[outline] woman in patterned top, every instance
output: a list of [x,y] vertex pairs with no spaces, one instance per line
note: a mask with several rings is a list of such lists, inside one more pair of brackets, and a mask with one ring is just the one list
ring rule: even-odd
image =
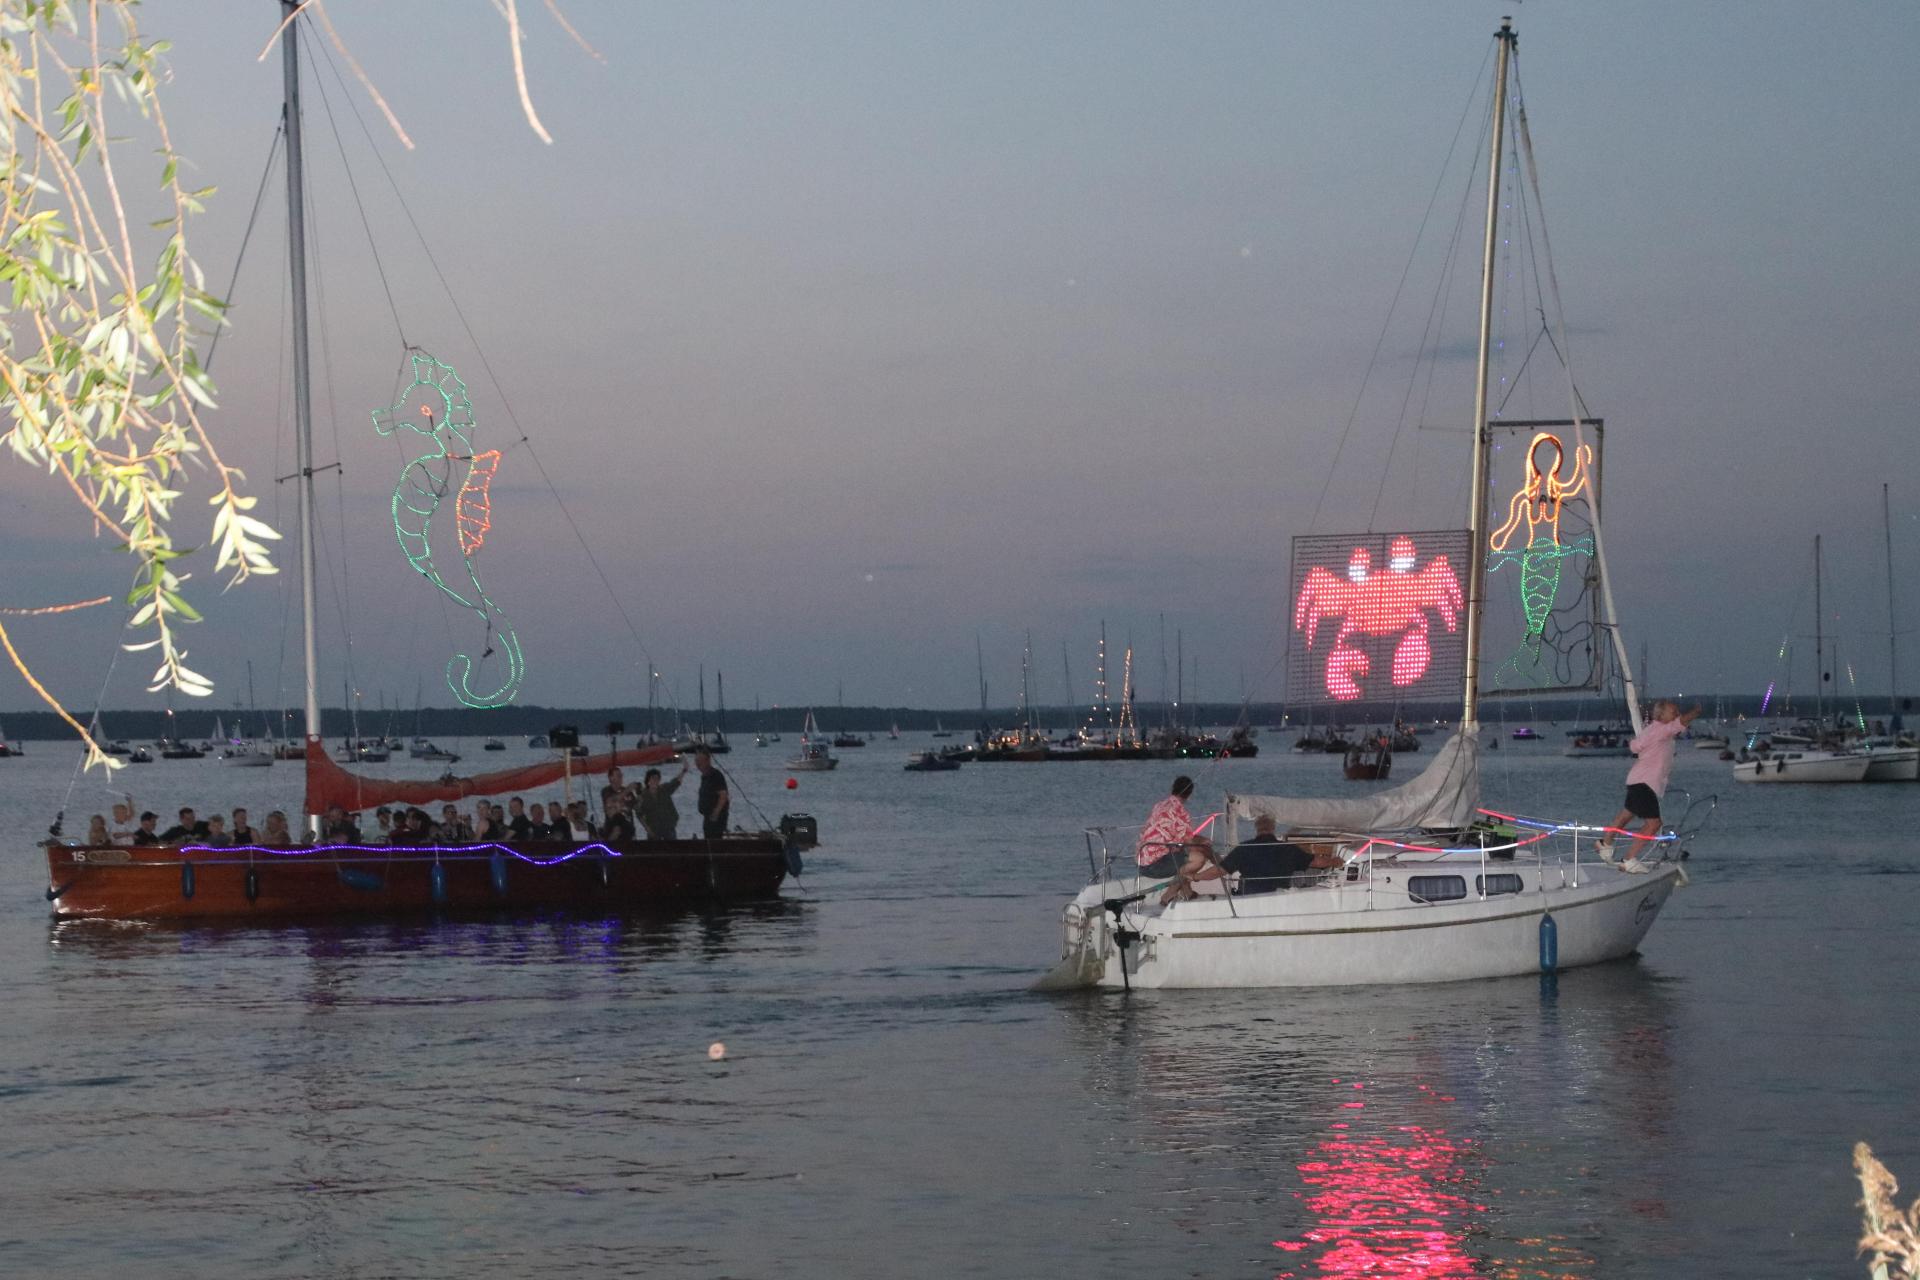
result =
[[1139,875],[1145,877],[1171,876],[1182,871],[1198,871],[1207,861],[1201,846],[1207,843],[1203,837],[1196,840],[1193,835],[1192,824],[1185,802],[1193,794],[1194,784],[1190,777],[1182,775],[1174,780],[1169,794],[1154,807],[1136,845],[1136,857]]

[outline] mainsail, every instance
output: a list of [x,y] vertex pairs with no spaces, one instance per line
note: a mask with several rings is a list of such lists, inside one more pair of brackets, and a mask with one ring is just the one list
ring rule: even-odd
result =
[[676,751],[669,745],[639,747],[582,758],[562,758],[518,768],[465,777],[448,775],[438,780],[409,780],[368,778],[343,770],[329,757],[319,738],[311,737],[307,740],[305,813],[316,815],[337,804],[351,812],[384,805],[420,806],[458,801],[467,797],[530,791],[555,784],[569,774],[585,777],[604,774],[613,767],[642,767],[673,760]]
[[1358,798],[1333,798],[1227,795],[1228,839],[1238,842],[1238,822],[1269,815],[1283,832],[1292,829],[1349,833],[1358,835],[1400,833],[1464,827],[1475,819],[1479,800],[1479,749],[1476,734],[1469,728],[1461,728],[1441,746],[1426,769],[1402,785]]

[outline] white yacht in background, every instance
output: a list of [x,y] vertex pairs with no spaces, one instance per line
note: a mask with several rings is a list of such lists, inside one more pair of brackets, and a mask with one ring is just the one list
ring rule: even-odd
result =
[[1866,753],[1791,747],[1772,751],[1764,757],[1738,761],[1731,766],[1734,781],[1750,783],[1855,783],[1865,781],[1872,759]]
[[801,734],[799,754],[787,760],[787,767],[796,772],[827,771],[837,768],[840,760],[832,754],[828,740],[820,735],[812,713],[808,711]]

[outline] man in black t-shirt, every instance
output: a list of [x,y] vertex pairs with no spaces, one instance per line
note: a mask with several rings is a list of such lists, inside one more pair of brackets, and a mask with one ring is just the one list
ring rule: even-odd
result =
[[204,838],[208,831],[206,824],[198,821],[194,809],[184,806],[179,812],[179,822],[160,835],[160,842],[164,844],[175,844]]
[[725,778],[715,765],[708,750],[701,748],[695,754],[695,765],[700,774],[697,808],[703,820],[703,831],[706,838],[711,839],[724,836],[730,799]]
[[1308,850],[1281,840],[1276,834],[1276,823],[1271,817],[1262,816],[1255,819],[1255,836],[1230,850],[1220,861],[1228,873],[1240,873],[1240,894],[1269,892],[1292,887],[1297,876],[1310,870],[1315,859]]

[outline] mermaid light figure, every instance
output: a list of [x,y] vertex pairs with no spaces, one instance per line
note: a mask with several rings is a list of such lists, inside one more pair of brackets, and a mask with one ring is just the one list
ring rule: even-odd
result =
[[[499,707],[514,699],[524,674],[524,662],[517,636],[503,613],[482,588],[473,559],[482,546],[490,524],[490,484],[502,457],[497,449],[476,453],[471,443],[472,407],[465,387],[452,368],[422,351],[411,355],[412,379],[396,405],[372,412],[377,433],[388,437],[403,428],[423,436],[433,447],[405,464],[393,494],[392,511],[396,536],[412,567],[454,602],[478,615],[486,626],[488,641],[478,660],[459,652],[447,664],[447,682],[460,703],[478,709]],[[436,563],[431,537],[434,517],[450,494],[454,497],[452,514],[465,582],[450,585]],[[505,659],[505,679],[497,689],[477,693],[471,686],[475,665],[497,652]]]
[[[1560,474],[1566,456],[1561,440],[1549,432],[1536,433],[1527,452],[1527,477],[1511,498],[1507,520],[1489,539],[1488,572],[1517,562],[1521,579],[1521,596],[1527,629],[1517,649],[1504,660],[1495,675],[1496,684],[1540,688],[1554,683],[1541,666],[1545,627],[1557,599],[1564,558],[1592,553],[1592,539],[1585,534],[1569,543],[1561,543],[1559,527],[1563,501],[1581,494],[1587,484],[1593,455],[1591,447],[1583,444],[1576,450],[1570,474],[1563,480]],[[1509,550],[1510,543],[1524,518],[1528,538],[1524,550]],[[1551,463],[1543,466],[1542,454],[1550,449]]]

